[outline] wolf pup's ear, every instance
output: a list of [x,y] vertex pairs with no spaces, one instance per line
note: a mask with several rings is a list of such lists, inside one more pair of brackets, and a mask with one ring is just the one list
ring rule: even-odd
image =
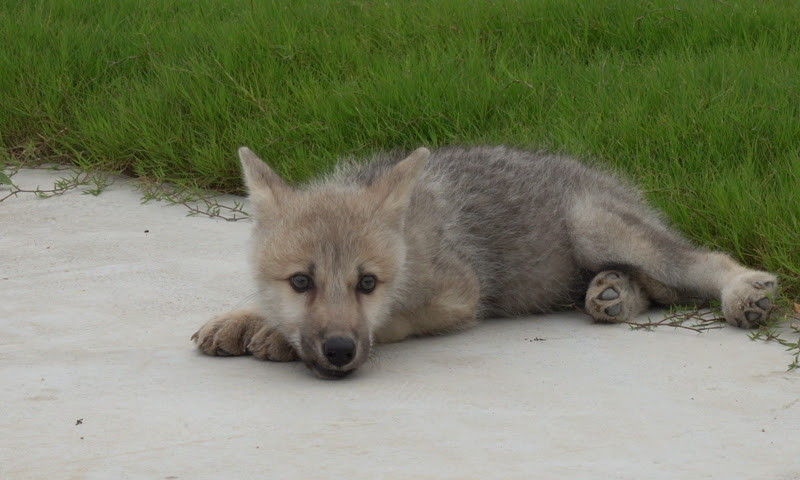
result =
[[250,199],[253,203],[254,207],[257,211],[264,212],[272,210],[280,204],[280,199],[291,189],[269,166],[247,147],[241,147],[238,151],[243,170],[244,178],[249,194]]
[[378,198],[378,202],[383,217],[390,222],[400,222],[409,203],[413,189],[431,152],[423,147],[414,151],[405,159],[398,163],[387,173],[370,186],[368,190]]

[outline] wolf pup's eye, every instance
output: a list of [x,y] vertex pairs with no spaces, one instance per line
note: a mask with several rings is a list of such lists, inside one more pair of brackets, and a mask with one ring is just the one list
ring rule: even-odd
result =
[[309,290],[313,287],[313,283],[311,279],[308,275],[302,274],[294,274],[290,279],[290,283],[292,287],[296,292],[301,293]]
[[356,289],[361,293],[368,294],[372,292],[375,288],[377,283],[375,275],[363,275],[360,279]]

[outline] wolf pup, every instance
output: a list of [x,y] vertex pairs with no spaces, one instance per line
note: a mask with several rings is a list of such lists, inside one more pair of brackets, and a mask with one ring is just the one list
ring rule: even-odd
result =
[[292,188],[250,150],[244,147],[238,150],[254,214],[252,260],[258,292],[256,305],[213,318],[191,337],[205,354],[222,356],[251,354],[263,360],[283,361],[300,360],[322,378],[343,378],[365,363],[375,343],[396,342],[411,336],[439,334],[467,328],[483,318],[545,312],[580,303],[597,322],[627,322],[653,303],[667,305],[719,300],[727,322],[747,329],[767,319],[777,284],[775,275],[745,268],[726,255],[696,247],[667,226],[646,204],[639,192],[619,179],[563,156],[497,147],[447,148],[432,152],[422,147],[407,156],[383,154],[364,167],[344,166],[328,177],[300,188]]

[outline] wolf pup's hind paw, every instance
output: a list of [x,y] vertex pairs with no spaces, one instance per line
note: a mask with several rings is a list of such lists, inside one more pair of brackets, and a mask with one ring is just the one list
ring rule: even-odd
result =
[[744,328],[753,328],[764,323],[768,317],[772,307],[772,300],[775,296],[777,281],[775,276],[766,272],[751,271],[737,276],[722,290],[722,305],[723,315],[730,324]]
[[606,271],[598,273],[591,282],[586,294],[585,307],[588,312],[596,322],[609,323],[614,323],[627,321],[642,311],[647,305],[647,301],[636,284],[632,282],[627,274],[619,271]]

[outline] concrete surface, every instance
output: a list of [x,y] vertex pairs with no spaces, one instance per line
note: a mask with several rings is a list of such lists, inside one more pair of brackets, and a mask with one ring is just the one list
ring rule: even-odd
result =
[[[800,373],[787,373],[788,355],[780,345],[749,341],[744,331],[731,328],[701,334],[665,329],[649,333],[620,326],[593,325],[579,313],[490,321],[460,334],[383,346],[376,358],[354,376],[342,381],[320,381],[299,364],[270,364],[248,358],[212,358],[197,353],[188,338],[209,316],[242,305],[253,292],[246,263],[246,245],[251,224],[186,216],[185,207],[141,202],[128,180],[119,180],[98,198],[74,192],[46,200],[27,194],[0,203],[0,406],[0,479],[52,478],[57,479],[278,479],[287,478],[574,479],[781,479],[800,478]],[[21,187],[48,186],[59,176],[55,171],[23,170],[13,178]]]

